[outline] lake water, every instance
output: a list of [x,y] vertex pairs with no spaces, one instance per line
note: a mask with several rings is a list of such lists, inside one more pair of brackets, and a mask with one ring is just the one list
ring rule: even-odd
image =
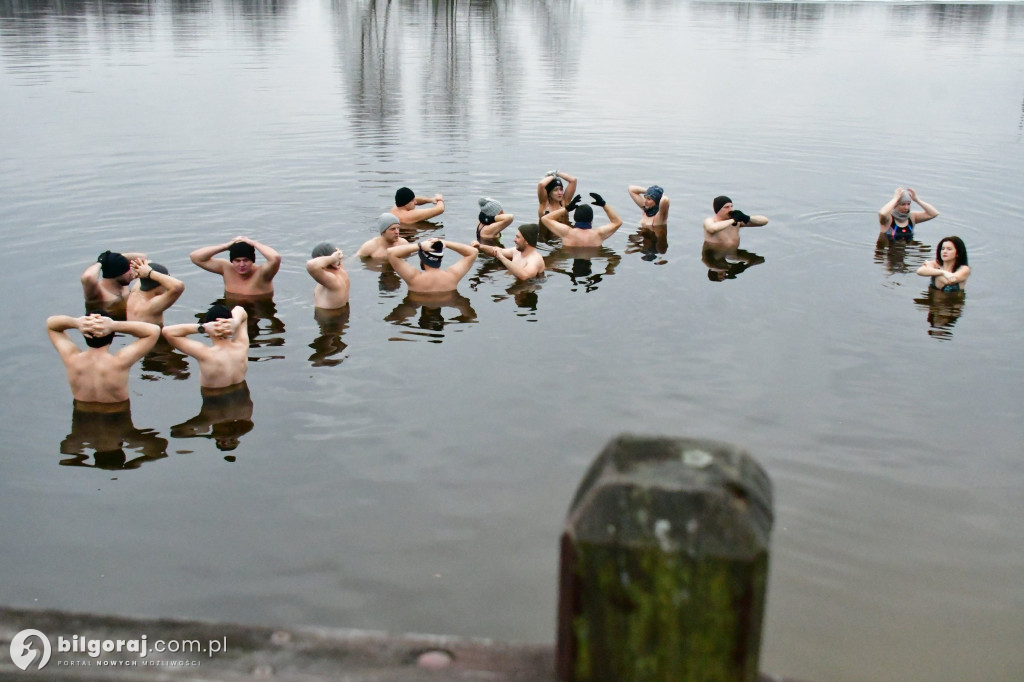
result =
[[[569,502],[585,469],[607,440],[622,432],[715,438],[747,447],[774,479],[776,515],[762,668],[818,682],[895,680],[1018,682],[1024,677],[1024,419],[1021,204],[1024,193],[1024,4],[698,3],[657,1],[377,2],[175,0],[146,3],[0,1],[0,179],[3,447],[0,457],[0,594],[7,605],[143,615],[461,634],[540,642],[554,640],[558,534]],[[189,263],[190,250],[248,233],[284,255],[273,304],[256,312],[248,382],[251,402],[203,410],[196,365],[176,354],[153,357],[132,371],[131,422],[75,420],[64,372],[43,331],[46,315],[83,311],[78,275],[102,250],[145,251],[188,285],[167,322],[188,322],[223,294],[220,280]],[[411,305],[393,273],[347,259],[353,290],[348,318],[317,322],[304,263],[315,243],[329,239],[353,255],[400,186],[448,198],[446,214],[417,233],[470,242],[481,195],[497,197],[519,222],[536,220],[536,181],[552,167],[578,176],[580,192],[602,192],[626,223],[591,259],[542,243],[549,275],[534,286],[518,286],[487,258],[480,258],[448,307]],[[942,213],[907,247],[876,246],[876,212],[898,185],[912,186]],[[722,192],[771,223],[744,230],[739,257],[702,260],[700,222]],[[965,298],[937,301],[914,271],[950,233],[966,240],[973,272]],[[626,185],[658,183],[673,201],[666,238],[643,241]],[[104,449],[122,440],[128,469]]]

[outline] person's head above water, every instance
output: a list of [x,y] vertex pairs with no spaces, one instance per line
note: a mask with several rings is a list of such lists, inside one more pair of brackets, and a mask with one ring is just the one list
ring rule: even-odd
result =
[[549,200],[553,200],[557,198],[551,195],[557,190],[564,190],[563,184],[560,178],[555,177],[547,183],[545,187]]
[[[956,236],[948,236],[940,240],[936,249],[936,261],[940,266],[951,257],[954,259],[953,272],[964,265],[968,265],[968,259],[966,246],[960,237]],[[953,247],[954,252],[951,254],[947,253],[945,260],[943,257],[944,246],[948,243]]]
[[574,210],[574,221],[575,227],[582,229],[589,229],[592,227],[593,217],[593,210],[591,206],[587,204],[583,204]]
[[121,278],[130,272],[130,264],[127,258],[118,252],[105,251],[98,256],[97,261],[101,266],[101,276],[105,279],[116,279]]
[[225,306],[220,304],[215,304],[209,308],[209,309],[202,319],[202,323],[205,324],[221,319],[228,319],[232,318],[231,310]]
[[[141,291],[149,291],[158,287],[160,284],[149,277],[141,277],[139,280],[139,287]],[[158,272],[165,275],[169,275],[168,269],[164,266],[158,263],[151,262],[147,264],[151,267],[152,271]]]
[[430,267],[431,268],[440,268],[443,256],[444,246],[442,241],[439,239],[432,244],[429,250],[424,250],[422,241],[418,247],[418,253],[422,268]]
[[909,191],[903,190],[894,207],[891,213],[893,217],[901,221],[908,220],[910,216],[910,212],[912,197]]
[[535,224],[526,224],[521,226],[517,229],[519,233],[526,242],[528,244],[533,247],[536,247],[538,241],[539,231],[539,225]]
[[[86,344],[91,348],[102,348],[111,344],[114,338],[115,334],[112,332],[108,334],[100,337],[84,336]],[[97,315],[110,319],[112,319],[107,313],[101,310],[92,310],[87,313],[88,316]]]
[[503,210],[502,205],[497,201],[489,197],[484,197],[477,200],[480,207],[479,222],[485,225],[489,225],[494,223],[496,218]]
[[390,213],[383,213],[377,217],[376,225],[380,234],[384,234],[387,230],[393,226],[399,225],[400,221],[397,217]]
[[312,253],[312,258],[318,258],[331,255],[337,250],[335,246],[328,242],[322,242],[313,248]]
[[395,203],[397,207],[404,207],[415,200],[415,193],[409,187],[402,187],[396,191],[395,198]]
[[643,193],[645,197],[652,200],[657,206],[664,194],[664,190],[660,186],[652,185]]
[[716,197],[713,201],[713,207],[716,214],[722,211],[723,207],[733,202],[729,197],[723,195]]
[[240,258],[244,258],[255,263],[256,257],[256,251],[253,245],[247,242],[237,241],[230,245],[229,250],[229,260],[234,261]]

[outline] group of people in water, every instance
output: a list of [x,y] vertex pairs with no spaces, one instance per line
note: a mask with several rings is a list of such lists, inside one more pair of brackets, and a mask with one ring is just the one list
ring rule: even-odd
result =
[[[164,325],[163,315],[182,295],[185,285],[143,254],[103,252],[81,277],[88,314],[78,317],[58,315],[47,318],[48,335],[65,365],[76,408],[109,411],[128,408],[128,371],[163,338],[171,347],[198,360],[203,396],[230,392],[244,386],[248,361],[249,338],[245,306],[212,305],[198,322]],[[363,260],[387,262],[413,294],[425,299],[454,292],[481,252],[497,261],[520,281],[543,276],[546,262],[536,247],[543,231],[567,248],[599,246],[622,226],[622,219],[600,194],[590,193],[591,202],[585,204],[576,192],[577,178],[557,170],[548,172],[537,184],[538,222],[517,226],[511,249],[496,241],[515,219],[496,199],[482,197],[474,240],[467,244],[433,237],[411,242],[400,234],[400,227],[429,220],[445,212],[443,196],[421,197],[405,186],[396,192],[394,207],[376,218],[377,235],[364,243],[355,254]],[[229,241],[196,249],[189,256],[194,265],[222,277],[226,297],[271,297],[282,258],[276,250],[252,238],[240,235]],[[314,248],[305,268],[314,281],[313,302],[316,310],[344,310],[349,302],[349,278],[344,267],[342,250],[325,241]],[[880,236],[894,240],[911,240],[917,225],[937,217],[939,212],[910,189],[897,188],[889,201],[879,209]],[[718,196],[711,202],[714,213],[702,221],[706,249],[738,249],[741,228],[768,224],[764,215],[749,215],[736,208],[728,196]],[[918,268],[918,274],[930,278],[933,289],[944,292],[963,291],[970,273],[965,245],[959,237],[949,236],[939,241],[935,258]],[[660,186],[628,186],[629,196],[641,210],[640,230],[665,228],[671,203]],[[109,347],[116,333],[134,337],[132,342],[112,353]],[[67,332],[76,328],[84,337],[86,348],[80,349]],[[460,257],[446,268],[441,265],[447,250]],[[596,208],[604,212],[604,221],[595,221]],[[406,260],[416,253],[418,269]],[[189,337],[208,336],[209,344]]]

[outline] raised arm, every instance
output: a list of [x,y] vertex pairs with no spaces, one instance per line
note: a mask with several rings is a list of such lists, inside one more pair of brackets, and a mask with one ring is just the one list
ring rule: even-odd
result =
[[158,325],[146,322],[136,321],[117,321],[98,315],[99,319],[98,327],[109,332],[121,333],[135,336],[136,340],[114,353],[114,357],[125,368],[129,367],[148,353],[155,345],[162,331]]
[[142,257],[131,260],[131,268],[137,278],[147,278],[156,282],[167,291],[154,297],[153,301],[161,313],[175,303],[184,291],[185,287],[183,282],[169,275],[156,271],[151,267],[146,259]]
[[307,271],[315,281],[329,289],[334,289],[338,288],[339,284],[336,278],[326,272],[329,267],[334,266],[342,267],[342,261],[343,255],[341,249],[337,249],[332,253],[321,257],[313,258],[307,261],[306,266]]
[[247,321],[248,317],[247,313],[244,307],[240,306],[235,306],[232,310],[232,316],[230,320],[217,320],[224,323],[224,331],[232,339],[237,342],[244,342],[247,346],[249,342]]
[[891,213],[899,201],[902,194],[905,190],[901,187],[897,187],[889,201],[880,208],[878,212],[878,218],[883,230],[888,228],[891,222]]
[[512,258],[512,249],[504,249],[495,245],[486,245],[474,240],[470,245],[486,255],[493,257],[497,257],[500,252],[508,258]]
[[81,276],[81,282],[83,289],[84,297],[88,300],[98,299],[100,295],[99,282],[101,275],[101,264],[97,262],[91,265],[84,270]]
[[[210,347],[203,343],[187,338],[191,334],[205,333],[212,336],[214,330],[213,323],[205,326],[198,323],[185,323],[174,325],[165,326],[162,331],[163,338],[174,348],[190,356],[200,359],[204,358],[210,351]],[[200,332],[199,326],[203,326],[205,331]]]
[[706,218],[703,222],[704,231],[709,235],[714,235],[730,227],[738,225],[737,221],[733,220],[731,217],[720,221],[716,220],[714,216]]
[[403,213],[401,219],[404,224],[428,220],[443,213],[445,209],[444,199],[441,195],[437,195],[432,199],[421,197],[416,197],[415,201],[417,205],[432,203],[435,204],[429,208],[418,208]]
[[415,268],[404,260],[407,257],[418,250],[419,245],[415,243],[409,243],[396,246],[389,248],[387,252],[388,256],[388,260],[394,270],[407,283],[416,277],[420,273]]
[[641,209],[645,208],[645,198],[644,193],[646,192],[646,188],[633,185],[628,186],[628,191],[631,198]]
[[79,329],[81,321],[88,319],[87,317],[76,318],[65,315],[56,315],[47,318],[46,322],[48,334],[51,341],[61,358],[66,359],[82,351],[75,344],[65,332],[69,329]]
[[496,217],[494,222],[489,225],[482,226],[480,233],[482,237],[489,238],[494,238],[513,222],[514,218],[514,214],[509,214],[501,213]]
[[594,229],[605,239],[616,232],[623,223],[611,206],[605,205],[603,207],[610,222],[607,224]]
[[223,274],[223,269],[231,263],[224,259],[213,259],[216,254],[229,250],[233,241],[222,244],[199,248],[190,253],[190,260],[196,265],[205,270],[218,274]]
[[563,238],[567,235],[572,228],[559,221],[567,215],[567,209],[563,207],[553,212],[546,214],[541,217],[541,223],[548,229],[558,237]]
[[443,245],[461,255],[461,259],[447,269],[449,273],[451,273],[461,278],[466,274],[477,258],[478,250],[472,246],[456,242],[443,241]]
[[911,197],[924,211],[914,211],[911,216],[915,224],[925,222],[938,216],[939,212],[931,205],[919,199],[914,189],[908,188]]

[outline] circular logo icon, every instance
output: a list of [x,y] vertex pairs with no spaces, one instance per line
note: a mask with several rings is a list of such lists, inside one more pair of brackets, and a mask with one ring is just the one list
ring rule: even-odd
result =
[[[28,669],[38,654],[40,658],[36,664],[36,669],[41,669],[48,663],[51,653],[51,646],[47,637],[40,631],[33,629],[26,629],[17,633],[12,639],[10,645],[10,656],[15,665],[23,671]],[[36,644],[34,638],[38,639],[41,646],[41,651],[32,645]]]

